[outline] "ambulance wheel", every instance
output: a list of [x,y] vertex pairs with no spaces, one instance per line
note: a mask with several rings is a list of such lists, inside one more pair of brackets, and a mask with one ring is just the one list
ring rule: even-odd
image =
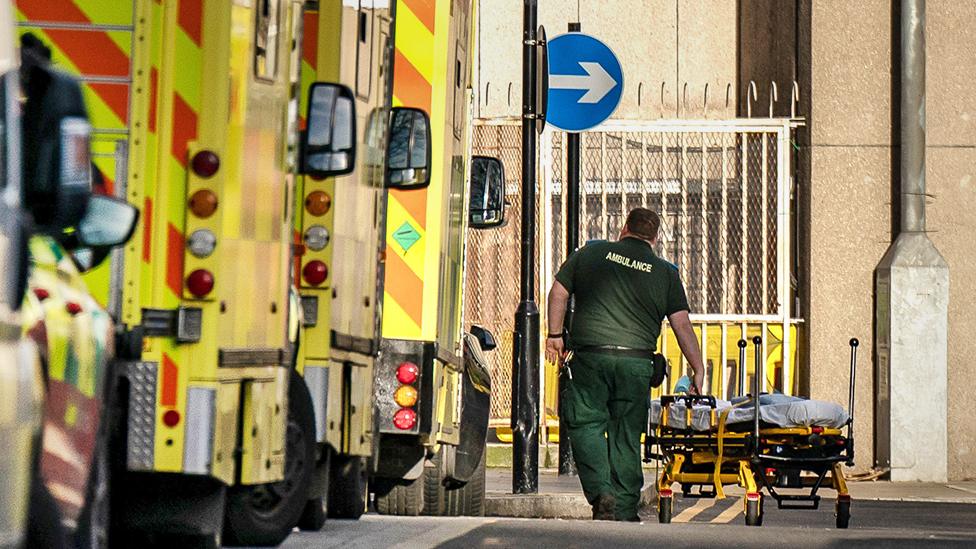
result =
[[375,502],[377,512],[384,515],[407,516],[419,516],[424,509],[425,504],[424,497],[424,474],[414,480],[386,478],[374,478]]
[[367,500],[367,468],[363,457],[333,454],[330,470],[331,477],[329,483],[327,517],[332,518],[349,519],[358,520],[365,511]]
[[746,511],[745,522],[747,526],[762,526],[762,518],[761,502],[757,500],[758,501],[746,500]]
[[673,507],[673,497],[664,497],[659,499],[658,512],[659,523],[664,524],[671,524]]
[[235,486],[228,491],[224,528],[224,540],[227,545],[277,545],[283,542],[297,523],[305,507],[307,488],[311,481],[315,463],[315,444],[314,410],[308,390],[301,376],[292,369],[289,381],[284,477],[280,482],[250,486]]
[[840,529],[848,529],[850,518],[850,511],[851,501],[838,501],[836,505],[836,527]]
[[325,497],[319,497],[307,500],[298,524],[299,529],[303,531],[319,531],[324,527],[327,517],[327,506]]
[[298,523],[299,529],[303,531],[318,531],[323,528],[328,516],[328,491],[331,472],[330,471],[332,450],[326,446],[321,449],[322,454],[313,474],[313,485],[317,486],[315,493],[320,495],[308,499]]

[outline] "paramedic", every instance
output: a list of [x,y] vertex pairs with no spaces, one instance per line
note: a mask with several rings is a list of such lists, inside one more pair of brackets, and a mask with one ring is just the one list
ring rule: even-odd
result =
[[657,242],[660,220],[656,212],[637,207],[629,213],[618,241],[591,243],[571,254],[557,274],[549,294],[546,357],[550,362],[562,364],[568,353],[564,343],[563,322],[570,293],[576,297],[571,343],[573,355],[561,372],[565,377],[560,402],[560,420],[567,426],[582,487],[596,520],[638,520],[637,509],[643,477],[639,447],[641,434],[647,426],[648,402],[653,368],[652,361],[663,318],[667,317],[683,354],[695,373],[691,393],[701,392],[704,370],[696,335],[689,320],[687,299],[676,267],[655,255],[652,248]]

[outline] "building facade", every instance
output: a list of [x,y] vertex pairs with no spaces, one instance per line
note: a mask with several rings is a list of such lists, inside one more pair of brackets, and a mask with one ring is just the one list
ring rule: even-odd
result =
[[[792,135],[791,214],[795,222],[790,244],[793,261],[791,285],[792,314],[802,321],[795,386],[798,393],[841,403],[847,402],[849,359],[847,341],[851,336],[861,339],[855,417],[858,469],[874,466],[875,352],[875,270],[897,233],[899,222],[899,183],[900,1],[870,0],[855,3],[835,0],[539,0],[539,20],[551,37],[566,31],[569,22],[580,21],[583,31],[604,40],[618,55],[625,74],[623,98],[613,118],[627,121],[700,120],[795,116],[804,122]],[[926,20],[927,106],[927,233],[949,265],[948,349],[947,372],[946,465],[949,479],[976,478],[976,419],[969,411],[967,382],[976,376],[976,313],[968,304],[976,290],[976,253],[972,245],[976,222],[967,209],[976,197],[976,96],[968,80],[976,70],[976,38],[970,30],[976,22],[976,3],[947,0],[928,0]],[[521,108],[521,50],[522,2],[515,0],[480,0],[475,69],[475,117],[487,120],[518,118]],[[911,437],[912,430],[929,428],[921,423],[899,427],[898,437]],[[892,364],[891,368],[914,368],[911,364]]]

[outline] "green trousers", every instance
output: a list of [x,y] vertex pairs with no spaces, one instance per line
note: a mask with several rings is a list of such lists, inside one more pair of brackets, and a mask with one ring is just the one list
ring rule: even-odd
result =
[[616,503],[616,519],[626,520],[636,516],[643,480],[640,451],[640,437],[647,425],[650,384],[653,366],[650,359],[624,357],[588,352],[576,353],[567,365],[572,377],[563,371],[563,383],[560,395],[560,423],[568,427],[574,457],[584,494],[592,506],[603,493],[613,495]]

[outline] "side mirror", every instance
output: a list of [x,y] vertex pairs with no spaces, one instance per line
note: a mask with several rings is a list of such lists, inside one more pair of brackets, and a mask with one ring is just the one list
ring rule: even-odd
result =
[[23,116],[25,206],[32,214],[41,231],[59,237],[64,230],[75,226],[84,214],[86,198],[90,192],[92,179],[90,143],[91,130],[80,85],[73,77],[48,67],[34,66],[30,72],[30,77],[24,88],[26,97]]
[[133,206],[123,200],[106,195],[92,194],[89,198],[85,215],[78,225],[78,241],[84,246],[95,248],[109,248],[123,244],[128,241],[135,229],[139,216],[139,211]]
[[484,351],[491,351],[497,348],[497,343],[493,335],[489,330],[477,325],[472,325],[470,332],[479,342],[480,347]]
[[139,210],[121,199],[103,195],[93,194],[89,198],[85,215],[78,224],[76,236],[79,247],[72,252],[81,271],[88,271],[102,263],[109,255],[111,248],[125,243],[131,238],[139,218]]
[[427,187],[430,182],[431,153],[430,134],[430,123],[428,115],[420,109],[400,107],[394,107],[391,114],[389,138],[387,153],[387,166],[385,184],[386,188],[413,189]]
[[356,150],[356,126],[355,95],[346,85],[317,82],[312,85],[309,92],[307,127],[301,138],[300,174],[322,177],[342,175],[352,172],[355,168]]
[[4,305],[10,310],[14,311],[19,309],[24,299],[28,283],[29,258],[28,245],[30,230],[26,216],[0,199],[0,263],[3,267],[0,282],[0,304]]
[[480,156],[472,157],[471,171],[469,212],[469,227],[477,229],[495,228],[505,224],[505,185],[504,168],[500,160],[496,158]]

